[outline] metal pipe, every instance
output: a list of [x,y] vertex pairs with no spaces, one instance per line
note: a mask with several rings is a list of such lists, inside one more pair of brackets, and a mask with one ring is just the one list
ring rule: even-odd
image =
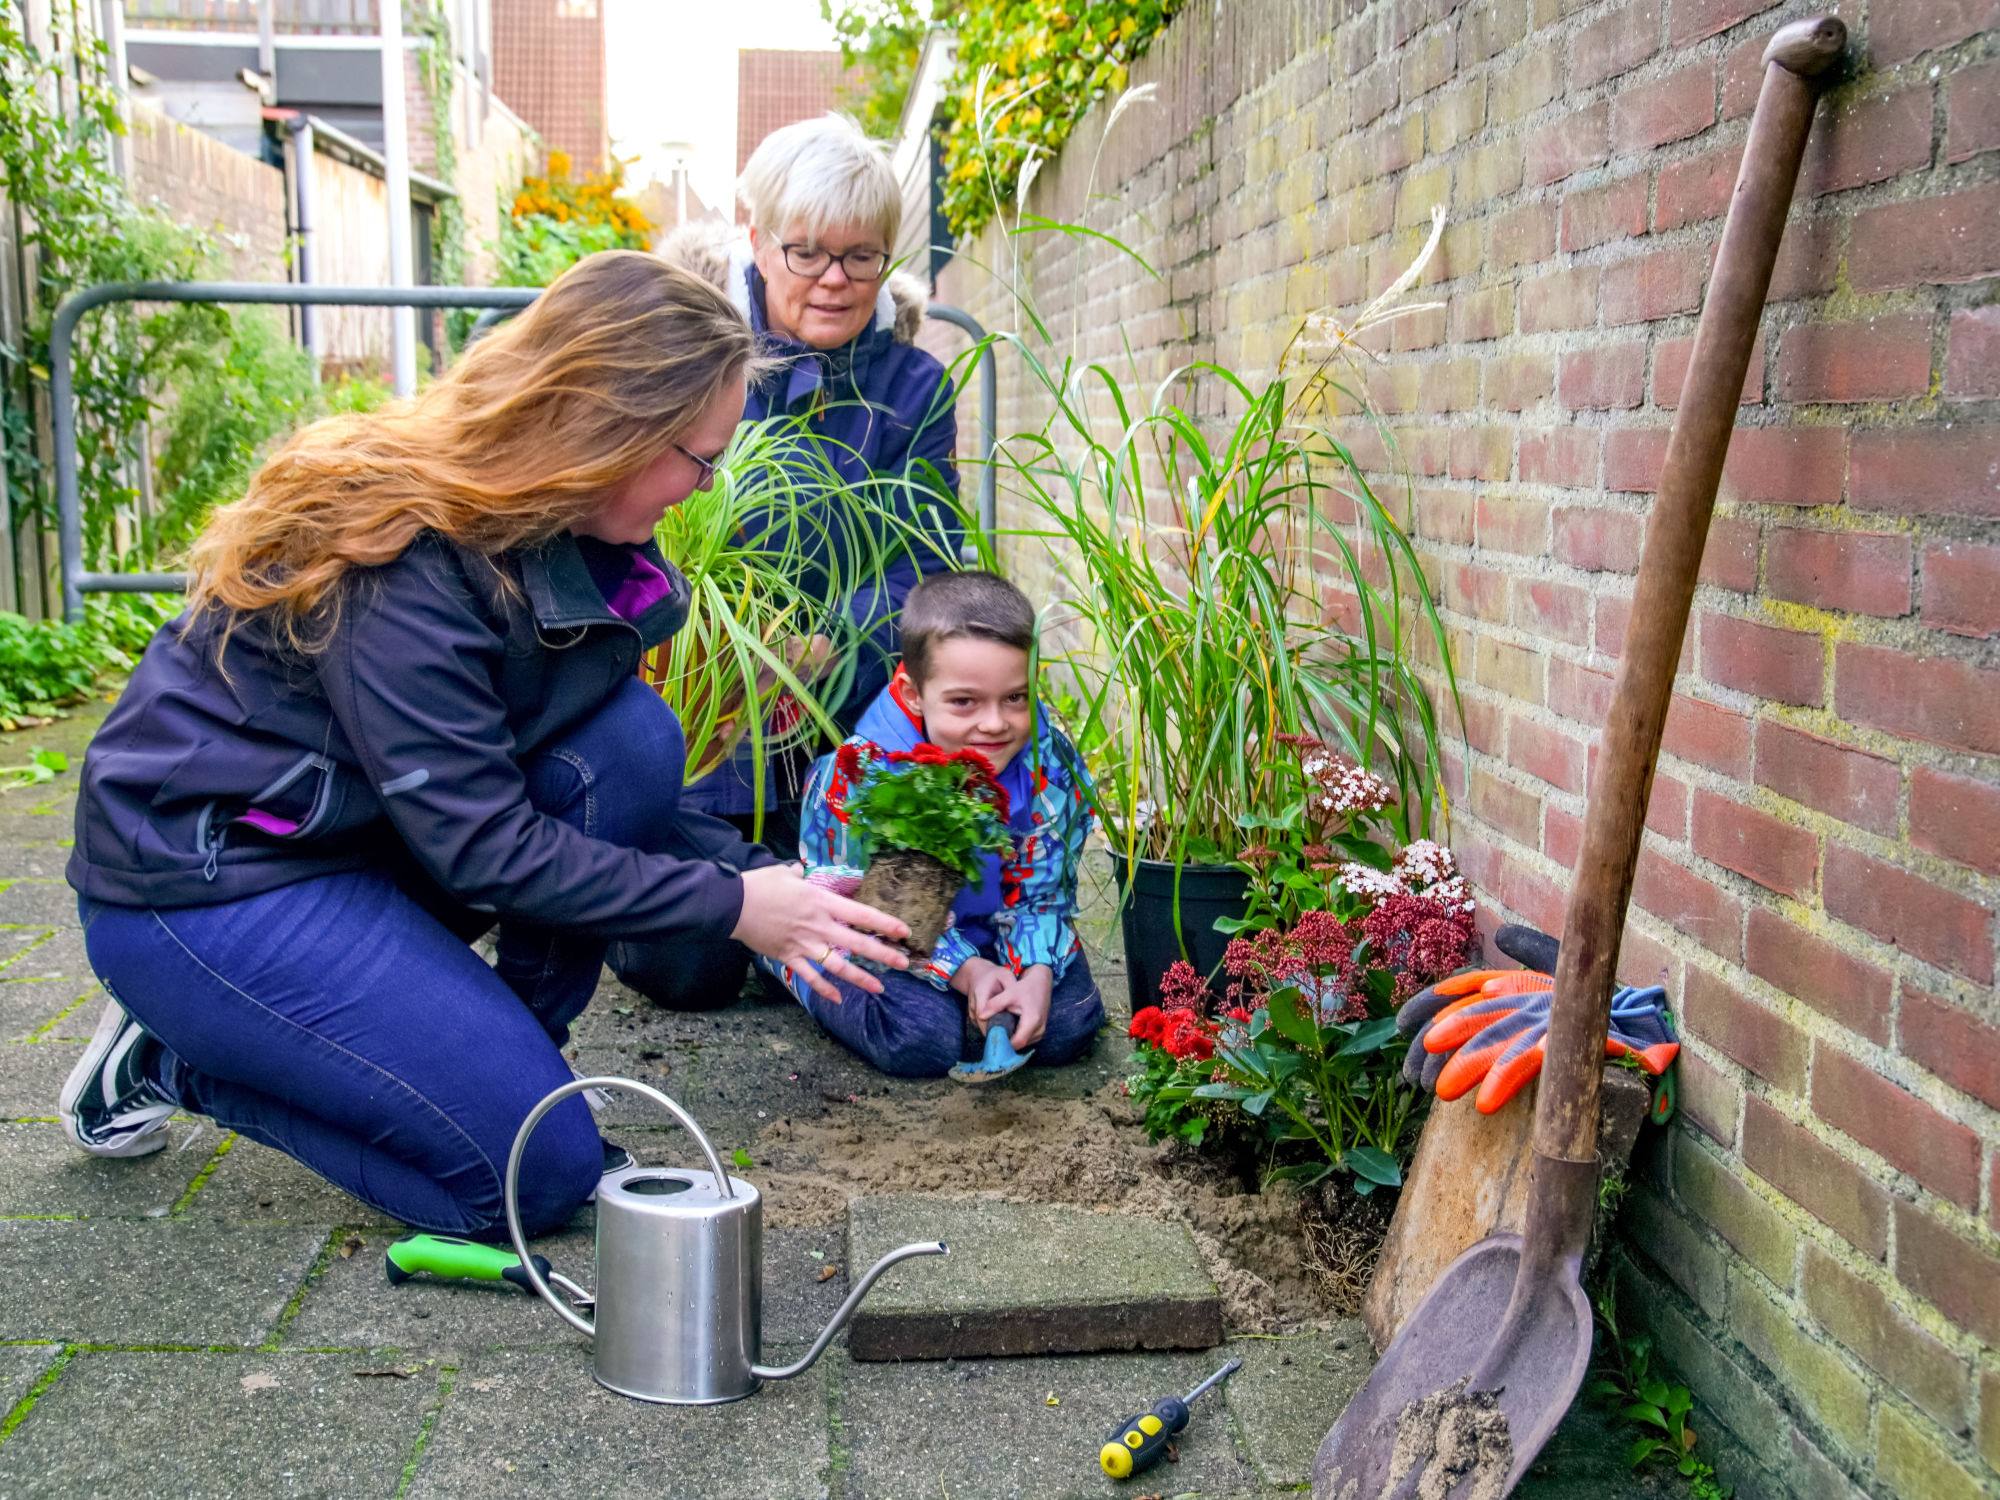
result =
[[[316,247],[313,239],[315,202],[313,187],[316,148],[315,123],[309,115],[299,114],[287,123],[292,138],[294,171],[294,204],[297,240],[297,280],[299,285],[312,285],[315,275]],[[311,358],[314,380],[320,379],[322,357],[319,322],[311,305],[300,304],[300,341]]]
[[532,303],[538,289],[443,286],[395,288],[223,282],[98,283],[73,295],[57,307],[50,333],[51,426],[64,618],[72,624],[81,620],[85,592],[171,592],[185,589],[184,574],[87,574],[83,568],[72,354],[76,328],[82,316],[97,307],[123,301],[298,305],[520,308]]
[[[389,285],[405,289],[413,284],[406,81],[401,8],[403,0],[379,0],[382,105],[389,258]],[[416,390],[415,326],[413,310],[405,305],[391,309],[392,381],[396,396],[408,399]]]
[[[982,447],[978,510],[978,520],[989,550],[997,548],[997,470],[994,460],[997,447],[997,365],[992,344],[987,342],[980,352],[980,415]],[[986,340],[986,332],[976,319],[958,308],[933,302],[928,307],[927,316],[960,328],[978,344]]]
[[[1564,920],[1533,1140],[1537,1162],[1595,1163],[1603,1053],[1621,938],[1674,676],[1733,423],[1819,91],[1816,81],[1844,52],[1847,30],[1838,19],[1822,16],[1781,27],[1764,53],[1765,73],[1688,364],[1688,374],[1667,448],[1658,495],[1648,519],[1630,618],[1602,738],[1602,750]],[[1557,1227],[1539,1225],[1532,1204],[1526,1233],[1531,1254],[1540,1239],[1561,1239]]]

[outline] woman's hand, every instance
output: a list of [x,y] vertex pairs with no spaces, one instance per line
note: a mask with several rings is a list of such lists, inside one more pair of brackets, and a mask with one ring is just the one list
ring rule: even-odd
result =
[[740,916],[731,936],[755,952],[788,967],[830,1003],[840,1003],[841,995],[825,975],[833,975],[872,993],[880,993],[883,987],[876,977],[849,960],[846,954],[863,956],[896,968],[908,968],[908,954],[868,934],[874,932],[898,940],[909,937],[909,929],[899,919],[804,880],[797,865],[772,865],[742,874],[743,900]]

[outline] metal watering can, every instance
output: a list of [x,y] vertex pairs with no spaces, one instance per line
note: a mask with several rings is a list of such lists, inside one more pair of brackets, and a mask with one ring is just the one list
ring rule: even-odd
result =
[[[727,1173],[702,1129],[677,1102],[646,1084],[614,1077],[591,1077],[564,1085],[543,1098],[524,1120],[513,1143],[505,1177],[505,1209],[512,1240],[528,1283],[566,1322],[595,1339],[594,1377],[609,1390],[648,1402],[709,1405],[748,1397],[761,1381],[789,1379],[812,1366],[882,1273],[904,1259],[949,1253],[941,1241],[908,1244],[887,1254],[864,1274],[801,1360],[782,1368],[759,1365],[762,1291],[761,1198],[755,1185]],[[604,1176],[597,1190],[595,1322],[587,1319],[556,1296],[529,1251],[516,1198],[521,1161],[531,1134],[555,1104],[593,1087],[630,1090],[662,1107],[693,1135],[710,1170],[634,1166]]]

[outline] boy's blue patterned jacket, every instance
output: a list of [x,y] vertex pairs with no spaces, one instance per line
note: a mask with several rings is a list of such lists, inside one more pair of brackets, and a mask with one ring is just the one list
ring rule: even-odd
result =
[[[982,886],[963,890],[954,905],[951,922],[929,960],[908,970],[943,989],[963,962],[985,947],[1018,974],[1034,964],[1047,964],[1058,981],[1081,948],[1072,926],[1079,861],[1096,815],[1094,789],[1077,750],[1051,722],[1045,705],[1037,714],[1037,736],[998,777],[1011,802],[1012,856],[989,856]],[[833,810],[827,793],[834,774],[833,755],[816,762],[804,793],[799,851],[808,875],[859,876],[867,865],[867,852]],[[872,743],[886,750],[908,750],[924,739],[916,696],[902,669],[865,712],[848,744]],[[804,998],[803,981],[792,979],[792,988]]]

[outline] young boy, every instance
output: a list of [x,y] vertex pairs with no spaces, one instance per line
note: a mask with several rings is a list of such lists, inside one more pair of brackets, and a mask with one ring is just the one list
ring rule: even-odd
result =
[[[909,593],[901,618],[902,665],[860,719],[850,742],[906,751],[925,740],[950,753],[969,747],[985,755],[1009,795],[1012,856],[989,855],[982,885],[960,892],[948,927],[928,961],[882,973],[883,992],[876,996],[828,975],[843,997],[830,1004],[802,979],[759,958],[765,974],[785,982],[825,1029],[888,1074],[931,1078],[982,1054],[985,1030],[1006,1024],[1016,1049],[1034,1048],[1033,1065],[1063,1065],[1087,1050],[1104,1020],[1103,1005],[1072,926],[1078,862],[1094,816],[1094,792],[1075,747],[1038,711],[1028,668],[1035,630],[1034,610],[1019,589],[989,571],[929,575]],[[819,759],[804,790],[800,850],[809,878],[838,885],[862,875],[849,861],[847,830],[829,801],[833,756]]]

